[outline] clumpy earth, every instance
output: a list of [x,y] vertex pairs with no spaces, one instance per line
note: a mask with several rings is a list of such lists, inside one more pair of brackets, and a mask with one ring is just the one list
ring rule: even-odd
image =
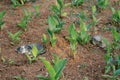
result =
[[[25,78],[28,80],[39,80],[34,76],[39,75],[49,76],[48,75],[47,71],[43,63],[39,60],[36,61],[31,64],[28,64],[28,61],[25,55],[15,53],[15,49],[18,47],[22,45],[33,43],[38,43],[43,44],[42,41],[43,34],[46,34],[48,37],[48,34],[46,30],[48,26],[47,20],[48,16],[52,14],[51,9],[50,11],[50,6],[55,3],[54,0],[36,0],[36,3],[30,2],[25,3],[25,5],[14,8],[12,8],[11,4],[12,6],[11,0],[1,0],[0,3],[0,11],[5,10],[6,10],[6,15],[5,13],[4,20],[5,22],[4,27],[0,32],[0,45],[1,49],[0,56],[0,79],[3,80],[14,80],[13,77],[16,76],[22,76],[20,77]],[[61,76],[61,80],[84,80],[87,78],[90,80],[107,80],[102,78],[102,76],[104,73],[105,61],[104,59],[105,51],[102,49],[89,43],[85,45],[82,45],[78,44],[77,53],[74,60],[70,55],[71,53],[70,43],[64,37],[64,36],[68,36],[68,27],[71,23],[75,22],[77,18],[69,15],[67,16],[62,18],[62,20],[66,22],[65,23],[63,27],[63,29],[60,33],[56,34],[57,38],[57,42],[55,46],[53,47],[52,48],[49,42],[46,46],[46,48],[47,52],[45,54],[41,55],[40,56],[44,57],[51,62],[53,58],[52,54],[56,54],[62,57],[63,58],[67,58],[68,60],[64,70],[63,71],[63,75]],[[32,20],[28,22],[28,29],[27,31],[23,31],[22,35],[19,37],[21,38],[20,42],[14,45],[11,44],[11,40],[9,36],[8,35],[7,31],[14,33],[22,29],[17,27],[17,23],[21,20],[22,17],[24,17],[23,9],[27,9],[31,12],[34,12],[34,8],[32,6],[35,5],[41,5],[41,8],[39,9],[40,13],[40,15],[36,17],[35,15],[32,16]],[[106,27],[110,27],[112,26],[111,21],[111,16],[112,12],[108,6],[105,10],[100,10],[102,11],[97,12],[97,18],[101,20],[96,24],[96,30],[94,34],[91,35],[94,35],[99,34],[103,36],[109,40],[110,41],[114,40],[111,34],[111,31],[105,31],[104,28]],[[89,17],[91,14],[91,6],[96,4],[96,0],[86,0],[86,2],[82,5],[77,8],[73,7],[74,8],[69,7],[63,10],[66,12],[69,14],[71,13],[78,13],[84,10]],[[117,9],[120,8],[120,4],[116,4],[116,0],[109,0],[109,5],[110,5]],[[69,3],[70,1],[71,0],[67,0],[64,2]],[[76,27],[79,28],[79,24],[76,24]],[[10,62],[13,61],[11,65]],[[89,21],[86,22],[89,23]],[[4,57],[5,61],[3,59]]]

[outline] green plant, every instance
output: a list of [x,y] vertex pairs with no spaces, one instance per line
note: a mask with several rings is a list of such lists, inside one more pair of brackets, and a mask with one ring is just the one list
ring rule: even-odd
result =
[[45,43],[49,42],[48,41],[48,40],[45,34],[43,34],[42,42]]
[[5,64],[12,65],[15,61],[15,59],[7,59],[6,57],[2,56],[1,55],[1,60],[3,64]]
[[86,1],[84,0],[72,0],[72,5],[77,7],[81,5]]
[[32,17],[33,12],[31,12],[27,9],[23,9],[24,14],[28,21],[31,20],[31,15]]
[[0,31],[3,27],[3,23],[4,24],[3,18],[6,12],[6,10],[5,10],[1,12],[0,13]]
[[31,19],[32,13],[27,10],[29,9],[23,9],[25,15],[17,25],[17,26],[22,28],[22,30],[23,28],[25,32],[27,29],[27,25],[28,23]]
[[61,31],[63,26],[63,22],[60,20],[58,16],[48,16],[48,23],[49,27],[48,25],[48,30],[53,33],[55,33]]
[[[111,57],[110,55],[104,60],[106,60],[106,64],[107,64],[105,67],[105,75],[102,75],[103,78],[107,78],[113,80],[120,80],[120,78],[117,76],[120,75],[120,56],[119,55],[115,56],[114,55],[114,59],[112,55]],[[111,72],[113,73],[108,75],[108,73],[111,73]]]
[[108,0],[97,0],[97,6],[102,9],[105,9],[108,5]]
[[38,16],[39,16],[40,13],[39,10],[41,7],[41,5],[36,6],[38,5],[33,5],[33,7],[35,11],[35,15]]
[[48,72],[50,77],[48,78],[45,77],[40,75],[36,76],[38,78],[41,80],[59,80],[59,79],[64,68],[67,61],[67,59],[66,58],[62,59],[56,58],[54,61],[54,66],[52,66],[50,62],[45,59],[44,57],[40,57],[41,62],[42,61],[46,68]]
[[9,65],[12,65],[15,61],[15,59],[9,59],[8,61]]
[[60,21],[59,17],[55,16],[49,16],[48,19],[48,27],[47,31],[50,37],[50,41],[53,47],[55,44],[57,39],[55,35],[55,33],[61,31],[62,30],[63,22]]
[[42,50],[43,49],[39,50],[38,50],[36,46],[34,44],[30,55],[29,54],[25,54],[29,62],[29,64],[32,64],[32,62],[38,60],[38,58],[37,57]]
[[113,34],[115,39],[115,42],[109,43],[109,41],[107,39],[103,38],[103,42],[106,44],[107,52],[104,57],[104,58],[106,62],[105,71],[105,75],[102,75],[103,78],[107,78],[113,80],[120,80],[118,77],[118,76],[120,73],[120,56],[118,55],[115,56],[113,50],[115,46],[113,44],[117,41],[119,41],[120,37],[119,38],[118,33],[116,33],[115,27],[112,31]]
[[78,25],[79,23],[80,25],[80,20],[84,20],[83,21],[87,20],[87,17],[85,11],[81,11],[80,13],[76,14],[75,13],[76,17],[80,17],[78,18],[81,19],[76,21]]
[[56,34],[54,33],[49,32],[49,29],[48,32],[48,33],[50,37],[50,42],[53,47],[56,43],[57,39],[58,38],[54,35]]
[[65,8],[66,5],[64,4],[64,0],[55,0],[57,1],[56,5],[52,5],[51,10],[52,8],[52,10],[56,15],[61,16],[59,17],[65,16],[68,14],[64,12],[61,11]]
[[95,27],[98,21],[100,21],[100,19],[97,19],[96,16],[96,10],[97,12],[96,6],[92,6],[92,17],[93,21],[89,24],[92,26],[93,26],[95,32]]
[[112,17],[113,23],[118,25],[119,27],[120,23],[120,9],[118,10],[113,9],[115,8],[111,8],[112,12],[113,12]]
[[28,17],[24,16],[26,17],[23,17],[19,23],[16,25],[19,27],[25,30],[24,31],[28,30],[27,29],[28,19]]
[[27,1],[25,0],[11,0],[14,7],[20,6],[25,4],[24,3]]
[[117,31],[116,28],[113,28],[112,30],[112,34],[114,38],[114,40],[112,44],[112,49],[120,49],[120,35]]
[[76,50],[77,48],[77,42],[78,44],[77,39],[77,32],[75,28],[75,25],[73,24],[72,23],[69,27],[68,31],[69,33],[69,39],[71,48],[73,52],[72,51],[74,57],[77,52]]
[[20,40],[19,36],[21,35],[22,31],[19,31],[15,33],[14,34],[8,31],[8,34],[12,41],[11,44],[18,43]]
[[85,23],[81,20],[80,23],[80,31],[78,31],[78,35],[77,39],[79,43],[83,45],[89,42],[90,40],[90,35],[88,33],[88,29]]

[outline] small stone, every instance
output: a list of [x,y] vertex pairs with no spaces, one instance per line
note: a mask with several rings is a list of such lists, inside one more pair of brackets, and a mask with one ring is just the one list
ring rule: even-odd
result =
[[[38,51],[40,51],[39,53],[37,54],[42,54],[46,52],[45,47],[43,45],[39,44],[29,44],[21,46],[16,49],[17,52],[23,54],[31,54],[32,49],[34,45],[35,45]],[[41,51],[39,50],[43,50]]]
[[96,35],[92,37],[91,40],[92,44],[98,46],[102,48],[105,48],[106,46],[107,45],[103,42],[102,38],[104,38],[100,35]]

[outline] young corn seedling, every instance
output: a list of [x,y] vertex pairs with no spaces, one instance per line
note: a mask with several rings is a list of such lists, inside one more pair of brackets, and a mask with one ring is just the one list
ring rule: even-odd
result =
[[72,23],[69,27],[68,31],[69,33],[69,38],[71,49],[72,49],[73,57],[75,57],[75,55],[77,52],[77,43],[78,45],[77,38],[77,32],[75,28],[75,25],[73,24]]
[[55,45],[57,41],[57,36],[56,38],[55,33],[53,33],[48,30],[48,33],[50,37],[50,42],[53,47]]
[[117,25],[115,26],[120,26],[120,9],[118,10],[113,9],[115,8],[111,8],[113,14],[112,15],[113,24]]
[[81,5],[86,1],[84,0],[72,0],[72,5],[76,7],[80,6]]
[[54,46],[57,40],[56,35],[55,37],[55,33],[61,31],[62,30],[63,22],[61,22],[57,16],[49,16],[48,19],[48,27],[47,31],[50,37],[50,41],[52,46]]
[[[113,48],[113,44],[114,42],[111,44],[105,38],[103,38],[103,42],[106,44],[106,47],[107,47],[107,52],[104,57],[106,62],[106,66],[105,66],[105,75],[102,75],[103,78],[111,79],[111,80],[119,80],[118,76],[120,74],[120,69],[119,68],[120,68],[120,56],[119,55],[115,56],[112,53],[114,53],[114,52],[111,52]],[[112,31],[114,34],[116,34],[116,31]],[[116,38],[116,41],[118,41],[118,38]],[[117,36],[116,36],[117,37]],[[109,74],[110,73],[110,74]],[[109,75],[108,74],[109,74]]]
[[61,31],[63,26],[63,22],[60,20],[58,16],[48,16],[48,23],[49,27],[48,25],[48,30],[53,33],[55,33]]
[[28,23],[31,19],[32,13],[30,12],[26,9],[23,10],[25,15],[17,25],[19,27],[23,29],[24,29],[25,32],[27,29],[27,25]]
[[[102,77],[107,79],[114,80],[120,80],[119,76],[120,74],[120,56],[119,55],[115,56],[114,55],[114,59],[113,56],[111,56],[109,55],[106,59],[106,63],[107,65],[105,67],[105,75],[102,75]],[[110,73],[112,74],[109,74]]]
[[85,23],[81,20],[80,23],[80,31],[78,31],[78,35],[77,39],[79,43],[83,45],[88,43],[90,40],[90,35],[88,33],[88,29]]
[[42,42],[46,44],[48,41],[47,37],[44,33],[43,35]]
[[11,44],[14,44],[19,42],[20,40],[19,36],[22,34],[22,31],[19,31],[14,34],[8,31],[8,34],[12,41]]
[[102,9],[106,9],[106,8],[108,5],[108,0],[97,0],[97,4],[98,8]]
[[1,12],[0,13],[0,30],[3,29],[3,25],[4,23],[3,18],[6,12],[5,10]]
[[38,5],[33,5],[33,9],[34,7],[36,17],[40,15],[40,11],[39,11],[41,7],[41,5],[36,6]]
[[[84,21],[88,19],[87,18],[85,11],[81,11],[80,13],[74,15],[77,17],[80,17],[78,18]],[[78,20],[77,19],[76,24],[80,24],[80,20]]]
[[100,21],[100,19],[97,19],[96,16],[96,10],[97,12],[96,6],[92,6],[92,18],[93,20],[90,25],[93,26],[94,31],[93,29],[94,33],[95,31],[95,27],[98,21]]
[[112,30],[112,34],[114,38],[114,40],[112,44],[112,46],[113,50],[120,49],[120,35],[117,31],[116,28],[113,28]]
[[29,17],[24,16],[26,17],[23,17],[19,23],[16,25],[21,28],[25,31],[27,30],[28,18]]
[[34,44],[30,55],[29,54],[25,54],[29,62],[29,64],[32,64],[32,62],[38,60],[37,56],[41,53],[42,49],[40,50],[39,51],[35,45]]
[[31,12],[27,9],[23,9],[24,14],[28,21],[31,20],[31,15],[32,17],[33,12]]
[[50,62],[45,59],[44,57],[40,57],[41,62],[42,61],[46,68],[49,74],[49,77],[47,78],[41,75],[35,76],[41,80],[59,80],[62,72],[67,62],[67,59],[66,58],[62,59],[58,59],[58,58],[54,60],[54,65],[52,66]]
[[61,17],[64,16],[68,15],[66,14],[68,13],[62,12],[66,5],[64,4],[64,0],[55,0],[57,1],[56,4],[57,5],[52,5],[52,8],[51,8],[54,13],[55,14]]

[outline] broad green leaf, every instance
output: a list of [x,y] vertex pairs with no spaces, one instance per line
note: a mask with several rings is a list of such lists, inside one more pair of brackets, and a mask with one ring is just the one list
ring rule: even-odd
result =
[[29,60],[29,64],[33,63],[32,62],[32,58],[27,54],[25,54],[28,60]]
[[114,72],[114,76],[116,76],[120,75],[120,69],[119,69]]
[[67,64],[67,59],[66,58],[62,60],[57,64],[55,64],[55,66],[56,70],[58,66],[58,69],[56,73],[55,78],[56,79],[58,80],[60,76],[63,69],[64,69],[66,62]]
[[34,44],[32,50],[32,54],[36,59],[38,52],[38,50],[36,46]]
[[115,41],[119,41],[120,39],[120,34],[118,32],[117,34],[116,28],[113,28],[112,31],[113,36],[115,40]]
[[53,67],[50,63],[50,62],[45,59],[44,57],[40,57],[40,59],[43,63],[48,71],[48,72],[50,76],[50,78],[51,80],[55,80],[55,77],[56,73]]
[[22,31],[18,31],[18,32],[14,34],[14,36],[15,38],[19,37],[22,33]]
[[0,13],[0,20],[2,20],[6,12],[6,10],[5,10],[1,12]]

